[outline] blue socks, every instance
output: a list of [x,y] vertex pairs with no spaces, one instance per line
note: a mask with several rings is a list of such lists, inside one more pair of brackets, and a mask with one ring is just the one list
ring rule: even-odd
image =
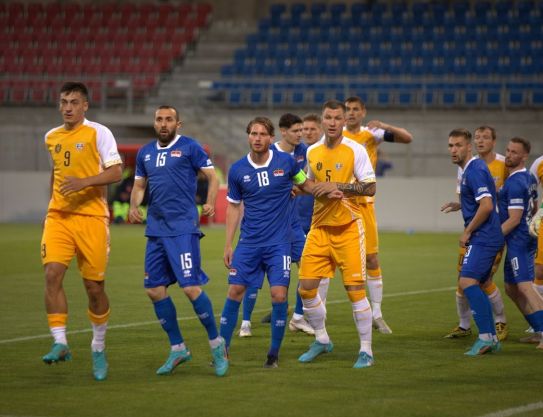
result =
[[492,312],[492,308],[488,297],[478,285],[473,285],[464,289],[464,294],[468,300],[471,309],[473,313],[473,318],[479,330],[479,334],[489,333],[495,336],[495,327]]
[[272,303],[271,323],[271,345],[268,354],[273,356],[278,357],[280,347],[284,336],[287,319],[288,311],[288,302],[284,301],[286,302],[280,303]]
[[300,295],[298,291],[299,286],[299,282],[297,287],[296,294],[296,301],[294,313],[301,315],[303,315],[304,314],[303,309],[303,303]]
[[241,303],[231,299],[227,298],[224,306],[220,321],[220,335],[224,338],[227,349],[230,345],[231,339],[234,331],[237,324],[238,314]]
[[218,333],[216,325],[211,302],[209,298],[206,293],[202,291],[199,297],[192,301],[193,308],[198,317],[205,328],[208,334],[208,339],[213,340],[218,337]]
[[153,304],[156,315],[162,327],[167,334],[170,341],[170,345],[177,345],[183,343],[183,339],[177,320],[176,308],[170,297],[165,298],[154,303]]
[[535,332],[542,332],[543,330],[543,310],[539,310],[541,311],[536,311],[536,312],[525,316],[526,319]]
[[259,289],[255,287],[248,287],[244,295],[243,302],[243,321],[250,321],[256,302]]

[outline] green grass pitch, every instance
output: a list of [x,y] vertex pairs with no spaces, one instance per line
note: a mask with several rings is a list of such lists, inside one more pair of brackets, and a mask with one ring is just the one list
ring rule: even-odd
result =
[[[309,364],[298,363],[297,358],[313,340],[310,336],[287,331],[282,347],[279,369],[262,369],[269,341],[269,326],[259,322],[270,306],[267,285],[260,294],[253,318],[253,337],[244,339],[234,336],[231,349],[231,365],[227,377],[217,379],[209,365],[210,354],[204,330],[195,317],[189,302],[177,288],[171,288],[184,337],[193,354],[193,360],[180,366],[171,376],[159,377],[154,374],[168,354],[168,343],[142,287],[145,238],[141,226],[115,226],[111,228],[112,248],[107,281],[112,310],[107,342],[110,367],[108,380],[100,383],[91,379],[90,328],[86,315],[86,296],[74,263],[64,280],[69,303],[68,339],[73,353],[72,361],[52,366],[43,365],[40,357],[49,350],[50,343],[43,304],[43,275],[39,257],[40,226],[35,225],[0,225],[0,323],[0,416],[52,417],[63,416],[259,416],[477,416],[542,401],[543,352],[517,342],[528,325],[509,300],[505,300],[511,331],[501,353],[477,358],[464,357],[463,353],[476,339],[447,340],[442,337],[456,322],[454,293],[458,235],[382,233],[380,257],[384,273],[385,293],[383,312],[393,331],[392,335],[373,334],[375,366],[364,370],[351,369],[358,351],[358,341],[347,296],[337,278],[330,285],[327,328],[335,345],[334,351]],[[221,312],[227,289],[227,274],[222,261],[224,228],[213,227],[204,229],[207,236],[202,240],[203,266],[212,279],[206,289],[213,302],[216,316]],[[540,417],[540,409],[519,415]],[[503,288],[501,271],[495,281]],[[290,299],[293,305],[294,295],[291,288]]]

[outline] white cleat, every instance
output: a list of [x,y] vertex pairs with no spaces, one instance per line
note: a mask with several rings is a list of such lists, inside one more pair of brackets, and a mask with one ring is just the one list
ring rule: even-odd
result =
[[295,320],[294,318],[289,321],[289,330],[294,332],[301,331],[309,335],[313,335],[315,334],[314,330],[308,322],[302,317],[301,319],[297,319]]
[[251,323],[246,323],[241,325],[239,332],[239,337],[251,337],[252,335],[251,327]]
[[380,318],[374,318],[373,321],[373,327],[383,334],[392,334],[392,331],[382,317],[378,317]]

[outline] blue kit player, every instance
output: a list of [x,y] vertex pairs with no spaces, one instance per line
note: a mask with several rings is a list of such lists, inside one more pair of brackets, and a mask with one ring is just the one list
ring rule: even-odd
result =
[[135,180],[131,196],[129,218],[132,223],[142,223],[142,214],[138,207],[142,202],[146,188],[149,187],[149,194],[146,231],[147,240],[144,284],[147,294],[153,303],[155,313],[170,341],[171,351],[165,363],[157,371],[158,376],[170,374],[178,365],[191,359],[191,353],[185,345],[177,320],[176,307],[166,291],[170,285],[177,283],[191,302],[194,310],[208,334],[216,375],[222,376],[226,373],[228,365],[224,340],[219,336],[210,299],[200,287],[208,282],[208,277],[201,268],[199,219],[195,199],[198,171],[202,172],[209,182],[207,201],[203,206],[202,215],[213,216],[218,186],[218,181],[211,161],[204,150],[195,140],[176,134],[182,123],[177,110],[170,106],[161,106],[156,110],[154,126],[158,139],[142,147],[137,154]]
[[[272,302],[271,331],[271,342],[264,368],[276,368],[278,364],[279,351],[284,335],[288,308],[287,293],[290,282],[291,246],[291,225],[293,212],[291,204],[292,184],[298,185],[304,192],[311,192],[313,184],[290,155],[270,149],[274,135],[274,126],[268,118],[258,116],[248,124],[247,131],[250,150],[249,154],[231,166],[228,177],[228,203],[226,217],[226,239],[224,253],[224,262],[229,271],[229,286],[226,300],[221,317],[220,334],[225,339],[228,350],[237,321],[240,305],[247,287],[261,287],[266,273],[269,282]],[[241,205],[243,201],[244,209],[240,236],[235,251],[233,249],[234,236],[241,217]],[[342,193],[337,190],[328,194],[328,198],[341,198]]]
[[[523,138],[515,137],[509,141],[506,151],[505,164],[509,171],[509,175],[498,195],[499,209],[502,230],[507,246],[507,251],[504,266],[504,276],[506,293],[512,299],[535,332],[542,334],[543,330],[543,300],[533,285],[535,275],[534,266],[535,256],[537,249],[537,239],[529,234],[529,221],[537,209],[537,180],[525,167],[531,148],[530,142]],[[538,348],[543,350],[543,342],[539,342]]]
[[[281,116],[279,120],[279,126],[281,134],[281,140],[275,143],[270,147],[274,151],[290,154],[294,158],[299,169],[304,169],[306,165],[306,156],[307,146],[302,141],[302,129],[303,131],[302,119],[298,116],[290,113],[286,113]],[[301,256],[305,242],[306,236],[301,224],[298,213],[298,206],[301,196],[296,198],[291,199],[292,220],[291,227],[291,262],[299,263]],[[247,337],[252,335],[251,326],[251,315],[255,305],[259,288],[251,287],[246,290],[243,301],[243,319],[239,333],[240,337]],[[297,291],[296,293],[296,305],[293,318],[289,323],[289,329],[292,331],[301,331],[314,336],[314,331],[304,318],[302,301]],[[311,217],[312,208],[310,208],[309,214]]]
[[467,129],[455,129],[449,134],[448,147],[453,163],[459,166],[463,171],[460,186],[460,200],[462,213],[464,221],[464,230],[459,242],[466,250],[460,274],[459,284],[468,300],[476,324],[479,330],[479,337],[473,346],[465,354],[469,356],[474,356],[500,351],[500,344],[497,340],[490,301],[479,285],[487,279],[492,268],[496,254],[503,248],[504,240],[496,207],[496,193],[493,179],[484,161],[472,157],[471,134]]

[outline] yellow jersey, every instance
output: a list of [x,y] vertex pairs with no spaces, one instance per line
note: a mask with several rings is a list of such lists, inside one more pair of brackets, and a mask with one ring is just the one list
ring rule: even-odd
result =
[[83,178],[97,175],[110,166],[123,163],[118,152],[116,142],[110,130],[102,125],[85,119],[82,125],[73,130],[68,130],[61,126],[53,129],[45,134],[45,145],[51,157],[53,170],[53,188],[48,210],[86,215],[109,217],[109,211],[107,203],[107,186],[89,187],[64,197],[60,192],[60,185],[67,176]]
[[539,184],[543,186],[543,156],[539,156],[534,162],[531,166],[530,171],[535,178],[537,179],[538,183]]
[[[350,139],[343,137],[340,143],[332,149],[327,147],[324,138],[307,149],[308,178],[320,182],[352,183],[357,182],[375,182],[375,174],[368,155],[364,147]],[[315,198],[311,227],[326,226],[339,226],[347,224],[356,219],[361,219],[360,207],[357,201],[357,197],[345,197],[341,199]]]

